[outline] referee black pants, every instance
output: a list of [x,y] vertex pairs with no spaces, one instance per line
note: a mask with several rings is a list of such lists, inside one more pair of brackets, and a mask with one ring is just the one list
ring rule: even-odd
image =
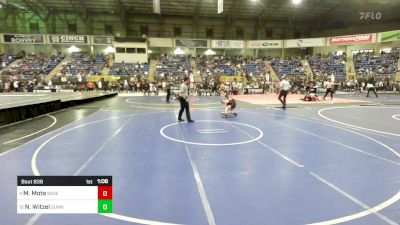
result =
[[166,102],[169,102],[170,98],[170,96],[171,90],[169,89],[168,88],[166,92],[167,92],[166,98]]
[[[285,90],[281,90],[278,97],[279,101],[282,103],[284,110],[286,107],[286,98],[288,93],[287,89],[285,92]],[[283,96],[283,100],[282,98]]]
[[179,98],[180,104],[180,112],[179,110],[178,120],[181,120],[182,119],[182,115],[184,110],[186,111],[186,115],[187,121],[191,121],[191,118],[189,109],[189,105],[188,101],[181,97]]
[[328,94],[329,92],[331,96],[331,101],[333,98],[333,92],[332,88],[327,88],[325,95],[323,98],[324,100]]
[[372,91],[373,91],[377,99],[378,97],[378,96],[374,87],[370,87],[372,88],[368,88],[367,96],[365,97],[369,97],[369,92]]

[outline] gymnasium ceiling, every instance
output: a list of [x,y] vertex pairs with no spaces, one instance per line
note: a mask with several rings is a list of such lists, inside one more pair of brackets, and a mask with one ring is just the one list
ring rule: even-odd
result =
[[[183,16],[202,18],[220,18],[235,19],[235,18],[282,22],[293,21],[314,23],[317,21],[327,24],[322,27],[333,26],[338,26],[338,28],[354,25],[369,23],[400,22],[400,0],[305,0],[300,4],[296,6],[289,0],[224,0],[224,12],[217,15],[217,4],[218,0],[160,0],[161,4],[161,16],[153,13],[153,0],[7,0],[6,8],[19,11],[48,12],[65,12],[72,11],[81,15],[100,14],[112,14],[124,17],[138,15],[150,15],[160,17],[164,15]],[[381,14],[381,20],[376,20],[371,19],[365,20],[360,20],[360,12],[372,12]]]

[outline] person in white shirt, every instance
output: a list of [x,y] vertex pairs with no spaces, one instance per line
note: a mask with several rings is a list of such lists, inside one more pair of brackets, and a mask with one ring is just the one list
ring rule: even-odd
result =
[[125,92],[128,92],[129,90],[129,85],[127,80],[124,80],[123,87]]
[[98,81],[97,85],[98,89],[98,90],[102,90],[103,87],[101,86],[103,86],[101,81]]
[[326,92],[323,98],[324,101],[325,99],[328,94],[329,93],[330,93],[331,99],[331,100],[333,99],[334,87],[334,83],[332,80],[328,81],[325,83],[326,88]]
[[373,78],[370,78],[367,83],[366,87],[367,91],[368,89],[366,97],[369,97],[369,92],[372,91],[373,91],[377,99],[378,97],[378,96],[376,92],[376,89],[374,85],[375,82]]
[[19,81],[17,80],[16,79],[13,83],[14,90],[15,92],[19,92]]
[[285,111],[286,107],[286,98],[289,90],[291,86],[289,82],[286,79],[286,75],[283,75],[281,79],[280,85],[280,89],[278,98],[279,100],[282,104],[282,107]]
[[182,116],[184,109],[186,112],[186,116],[188,123],[192,123],[195,121],[191,119],[189,108],[189,104],[188,100],[189,94],[188,85],[190,84],[190,80],[189,77],[185,76],[183,82],[180,87],[179,95],[180,109],[178,116],[178,122],[183,122]]
[[156,92],[156,88],[153,82],[150,82],[149,85],[150,89],[150,93],[153,92],[154,92],[155,95],[157,95]]

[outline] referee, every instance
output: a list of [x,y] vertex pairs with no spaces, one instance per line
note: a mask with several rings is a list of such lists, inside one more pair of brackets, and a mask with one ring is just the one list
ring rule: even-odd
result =
[[[281,103],[282,103],[282,109],[285,110],[286,108],[286,98],[289,90],[291,86],[289,82],[286,79],[286,75],[283,75],[281,78],[280,86],[280,90],[278,98]],[[283,96],[283,100],[282,98]]]
[[179,95],[180,109],[178,117],[178,121],[181,122],[183,122],[182,116],[184,109],[186,112],[186,116],[188,123],[192,123],[195,121],[193,120],[192,120],[190,115],[188,99],[189,93],[188,86],[190,83],[189,77],[187,76],[185,76],[183,82],[180,87]]

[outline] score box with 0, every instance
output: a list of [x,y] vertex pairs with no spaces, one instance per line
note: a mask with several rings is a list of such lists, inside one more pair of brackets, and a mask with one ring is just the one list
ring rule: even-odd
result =
[[112,176],[18,176],[17,181],[17,213],[25,214],[36,213],[112,213]]

